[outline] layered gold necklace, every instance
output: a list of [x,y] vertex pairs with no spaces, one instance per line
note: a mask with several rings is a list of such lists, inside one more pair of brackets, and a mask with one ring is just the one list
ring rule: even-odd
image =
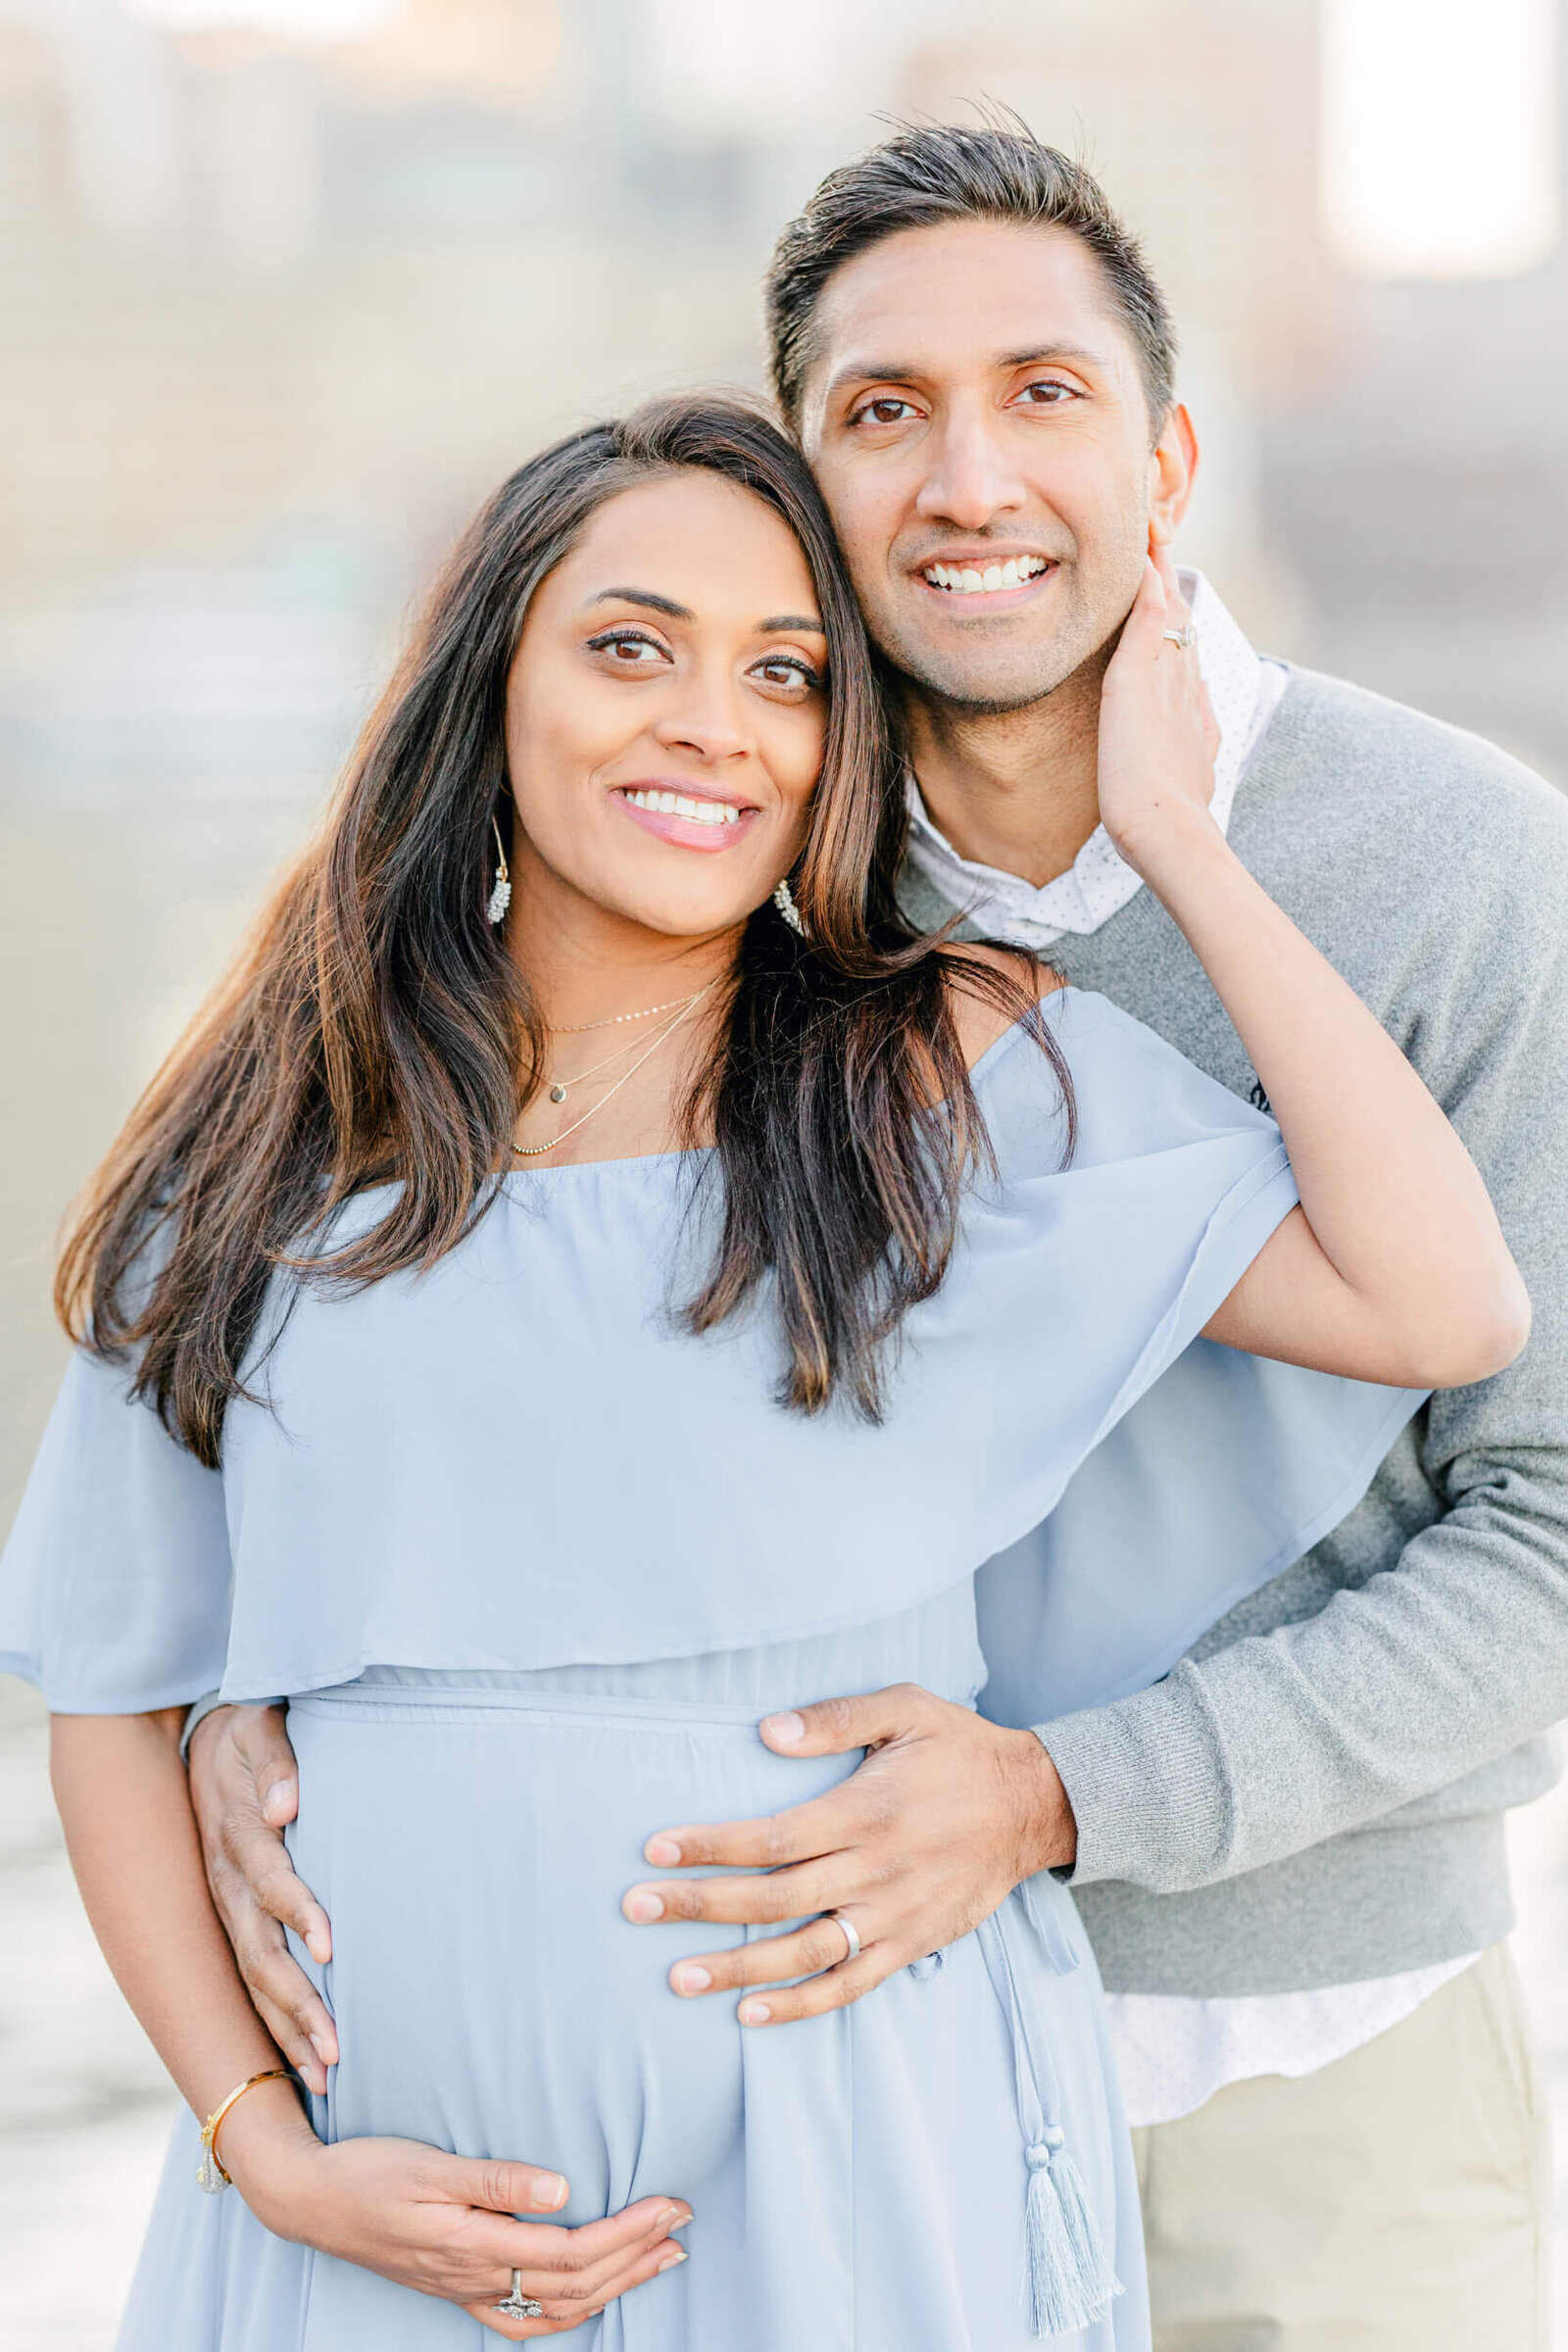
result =
[[[512,1145],[515,1157],[541,1156],[554,1150],[597,1116],[696,1009],[717,982],[711,982],[685,999],[599,1021],[553,1031],[552,1035],[572,1034],[647,1018],[675,1007],[672,1018],[666,1020],[630,1065],[588,1110],[548,1142],[534,1146]],[[569,1081],[557,1078],[548,1089],[549,1101],[564,1104],[570,1087],[579,1087],[631,1053],[641,1040],[630,1040],[585,1071],[577,1072]]]

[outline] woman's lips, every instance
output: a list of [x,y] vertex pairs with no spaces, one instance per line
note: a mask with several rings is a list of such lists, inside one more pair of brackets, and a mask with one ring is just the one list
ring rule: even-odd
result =
[[678,792],[670,788],[650,785],[615,788],[611,797],[637,823],[667,843],[711,854],[731,848],[749,831],[760,811],[754,806],[705,793]]

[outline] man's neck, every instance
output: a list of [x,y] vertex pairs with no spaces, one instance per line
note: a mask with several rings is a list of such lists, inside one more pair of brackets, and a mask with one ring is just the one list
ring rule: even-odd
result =
[[1102,680],[1111,651],[1107,647],[1042,700],[1005,713],[977,712],[909,691],[906,701],[907,755],[930,817],[961,858],[1017,875],[1038,888],[1069,869],[1098,824],[1097,749]]

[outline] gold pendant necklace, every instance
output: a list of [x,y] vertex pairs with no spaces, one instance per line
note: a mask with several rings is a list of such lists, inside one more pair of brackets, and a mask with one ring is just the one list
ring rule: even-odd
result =
[[626,1040],[596,1063],[577,1073],[569,1080],[558,1078],[548,1088],[549,1101],[556,1103],[564,1103],[567,1099],[569,1087],[579,1087],[635,1050],[639,1040]]
[[[546,1144],[526,1147],[514,1144],[511,1148],[514,1155],[524,1158],[542,1155],[554,1150],[588,1123],[603,1109],[687,1018],[717,982],[711,982],[682,1004],[674,1018],[666,1023],[631,1065],[591,1108]],[[553,1088],[550,1099],[558,1099]]]

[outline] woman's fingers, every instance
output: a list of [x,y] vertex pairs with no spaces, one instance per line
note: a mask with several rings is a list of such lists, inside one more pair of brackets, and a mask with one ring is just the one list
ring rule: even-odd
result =
[[557,2269],[531,2269],[519,2262],[505,2266],[509,2281],[514,2271],[523,2296],[540,2301],[557,2314],[575,2312],[578,2316],[614,2298],[632,2284],[680,2259],[684,2250],[677,2239],[663,2230],[584,2270],[566,2273]]
[[1185,627],[1190,617],[1190,609],[1182,593],[1178,574],[1169,546],[1160,542],[1152,549],[1152,560],[1164,591],[1167,614],[1165,625],[1179,629]]
[[518,2281],[524,2296],[541,2304],[541,2317],[517,2320],[501,2314],[495,2307],[510,2293],[511,2273],[492,2298],[463,2307],[485,2328],[509,2341],[525,2341],[538,2336],[566,2333],[598,2315],[605,2305],[687,2259],[684,2249],[667,2241],[659,2243],[626,2267],[623,2275],[596,2298],[565,2299],[532,2285],[524,2273]]
[[[671,1989],[685,1997],[811,1976],[844,1963],[850,1955],[848,1936],[836,1917],[824,1913],[789,1935],[765,1938],[725,1951],[677,1962],[668,1973]],[[859,1919],[857,1924],[864,1943],[871,1941],[870,1933]]]

